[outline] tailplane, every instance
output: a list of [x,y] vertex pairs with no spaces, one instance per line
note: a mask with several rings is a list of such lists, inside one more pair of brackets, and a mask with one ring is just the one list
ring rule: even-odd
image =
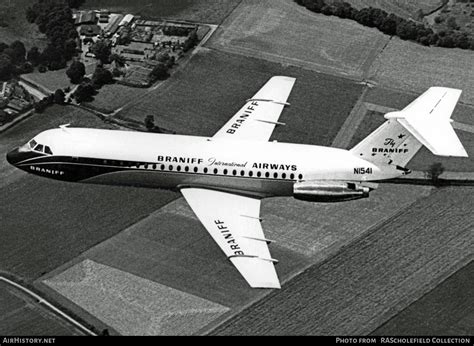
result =
[[395,165],[403,168],[413,157],[424,144],[434,155],[464,157],[468,156],[451,125],[451,116],[461,94],[461,90],[438,87],[432,87],[401,111],[387,113],[384,117],[388,120],[351,150],[353,154],[373,163]]

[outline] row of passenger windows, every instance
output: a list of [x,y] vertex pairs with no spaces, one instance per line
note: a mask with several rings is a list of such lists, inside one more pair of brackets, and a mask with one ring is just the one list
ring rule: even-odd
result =
[[54,155],[53,154],[49,146],[41,145],[43,144],[38,144],[35,140],[31,140],[29,143],[30,148],[35,151],[45,153],[50,155]]
[[[272,177],[276,179],[280,178],[293,180],[297,177],[299,180],[303,180],[303,175],[299,174],[297,175],[293,173],[288,174],[286,173],[280,173],[276,172],[272,173],[268,172],[237,170],[231,170],[225,169],[221,170],[217,169],[219,168],[209,169],[205,167],[201,170],[205,174],[219,174],[236,176],[261,177],[269,178]],[[104,164],[116,165],[156,170],[165,170],[181,172],[190,172],[199,173],[199,167],[180,166],[180,165],[177,166],[161,164],[144,164],[140,163],[130,164],[123,162],[110,161],[104,160]]]

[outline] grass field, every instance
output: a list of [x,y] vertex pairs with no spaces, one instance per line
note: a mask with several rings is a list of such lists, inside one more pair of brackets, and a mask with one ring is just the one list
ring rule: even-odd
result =
[[469,288],[474,280],[474,262],[471,262],[450,277],[433,290],[428,293],[419,300],[412,304],[395,317],[390,320],[372,333],[372,335],[438,335],[441,330],[443,335],[464,336],[474,335],[474,291]]
[[474,86],[472,82],[474,78],[474,70],[472,67],[473,55],[472,51],[457,49],[451,49],[435,47],[427,47],[407,41],[403,41],[394,37],[378,58],[372,67],[370,78],[375,80],[383,87],[387,87],[405,91],[421,93],[432,86],[440,86],[456,88],[463,90],[460,101],[474,106]]
[[314,13],[290,0],[268,0],[260,1],[244,0],[240,6],[226,19],[207,44],[209,47],[243,55],[266,59],[272,61],[305,67],[316,71],[352,77],[360,79],[364,77],[372,62],[389,38],[375,29],[368,28],[350,20],[345,20]]
[[[140,88],[134,88],[116,83],[114,84],[104,85],[98,92],[93,101],[91,102],[84,103],[85,106],[91,106],[91,107],[106,113],[111,113],[117,109],[138,98],[145,94],[148,90]],[[145,118],[146,114],[143,114],[141,121]]]
[[0,281],[0,334],[3,336],[13,336],[26,335],[30,336],[75,335],[81,335],[79,332],[64,322],[54,315],[48,310],[40,306],[30,298],[26,296],[18,290]]
[[[456,271],[472,256],[474,217],[471,210],[474,199],[474,189],[469,187],[442,189],[412,205],[397,217],[353,242],[339,253],[320,264],[316,264],[285,284],[281,291],[274,292],[214,330],[211,334],[280,335],[364,335],[369,333],[430,290]],[[440,329],[434,334],[443,334],[444,330]]]
[[43,282],[107,324],[123,335],[189,335],[198,330],[228,310],[226,307],[134,275],[90,260],[86,260]]
[[176,72],[164,85],[118,114],[120,118],[129,118],[141,121],[146,114],[154,115],[156,125],[185,134],[211,136],[239,110],[245,101],[251,97],[274,75],[286,75],[296,77],[297,81],[289,98],[291,105],[284,110],[279,120],[287,124],[276,128],[272,138],[279,141],[314,144],[329,145],[360,95],[362,87],[341,78],[320,74],[294,67],[290,67],[261,60],[214,51],[199,51],[185,68]]
[[94,8],[96,9],[107,8],[113,11],[128,12],[146,17],[164,18],[186,20],[214,24],[219,24],[242,0],[153,0],[155,1],[146,0],[87,0],[82,8]]

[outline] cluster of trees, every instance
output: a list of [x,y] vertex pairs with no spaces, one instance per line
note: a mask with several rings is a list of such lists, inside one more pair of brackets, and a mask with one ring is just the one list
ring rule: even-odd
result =
[[48,107],[54,104],[58,104],[63,105],[65,102],[65,92],[61,89],[57,89],[54,94],[52,94],[35,103],[34,108],[37,113],[41,113],[45,111],[47,107]]
[[156,65],[150,73],[149,76],[150,82],[153,82],[157,80],[162,80],[167,79],[170,75],[169,70],[174,66],[175,62],[175,58],[167,53],[164,53],[157,57],[157,59],[158,63]]
[[74,61],[66,72],[70,79],[72,83],[79,84],[73,95],[77,103],[86,102],[91,102],[99,89],[106,84],[110,84],[114,82],[112,72],[102,66],[97,66],[95,71],[92,77],[92,79],[84,78],[85,72],[85,67],[83,63],[78,61]]
[[184,43],[183,47],[183,51],[186,52],[195,47],[198,43],[199,42],[197,32],[197,28],[190,33],[188,38],[187,39]]
[[15,41],[9,45],[0,41],[0,80],[8,80],[14,76],[25,73],[33,72],[33,67],[36,63],[38,49],[34,46],[28,53],[24,45],[21,41]]
[[189,35],[189,34],[192,29],[187,28],[183,27],[173,26],[165,26],[162,30],[164,35],[171,36],[180,36],[184,37]]
[[67,62],[76,54],[78,34],[75,27],[71,7],[77,7],[84,1],[62,0],[40,0],[26,10],[26,18],[31,23],[36,23],[40,32],[46,35],[49,42],[47,46],[38,58],[38,63],[52,70],[56,70],[65,67]]
[[299,4],[314,12],[346,18],[354,20],[365,26],[374,27],[386,34],[391,35],[395,35],[404,40],[412,40],[427,46],[432,45],[450,48],[474,49],[474,39],[467,34],[452,30],[436,33],[431,29],[422,24],[407,20],[394,14],[389,14],[385,11],[377,8],[370,7],[359,10],[351,6],[349,3],[338,1],[328,4],[323,0],[294,0]]

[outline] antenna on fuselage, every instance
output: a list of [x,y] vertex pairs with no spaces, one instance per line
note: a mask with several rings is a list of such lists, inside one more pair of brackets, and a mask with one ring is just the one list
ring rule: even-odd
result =
[[60,125],[59,127],[62,131],[67,132],[67,127],[70,126],[70,123],[64,125]]

